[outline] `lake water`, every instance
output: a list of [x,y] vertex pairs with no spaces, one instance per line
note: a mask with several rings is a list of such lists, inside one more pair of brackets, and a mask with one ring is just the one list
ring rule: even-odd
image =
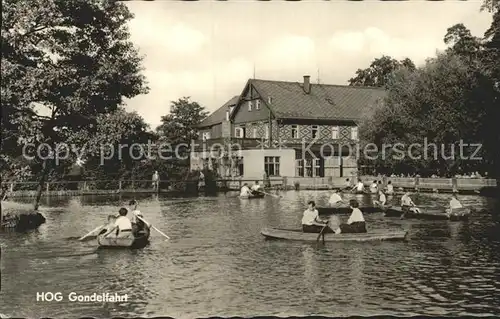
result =
[[[85,316],[104,318],[115,316],[172,316],[178,318],[216,316],[247,316],[268,315],[291,316],[318,315],[340,316],[355,315],[500,315],[500,213],[491,200],[476,196],[460,196],[465,205],[487,210],[473,214],[468,222],[429,221],[384,219],[381,213],[365,215],[369,229],[404,228],[410,230],[410,241],[404,242],[343,243],[328,242],[324,245],[282,241],[266,241],[259,232],[265,226],[299,227],[301,216],[308,200],[316,200],[319,206],[325,205],[329,195],[327,191],[282,192],[283,198],[267,197],[263,199],[241,200],[233,192],[211,198],[175,199],[149,197],[141,198],[139,208],[147,219],[172,238],[167,242],[153,230],[151,245],[142,250],[97,250],[95,241],[83,243],[71,238],[82,235],[104,222],[108,214],[114,212],[130,198],[122,197],[51,198],[42,211],[48,220],[39,230],[28,234],[2,233],[0,312],[8,316],[65,318]],[[68,301],[65,296],[71,292],[86,294],[109,292],[129,295],[127,303],[81,303]],[[437,205],[446,203],[448,195],[420,195],[413,200],[418,204]],[[36,292],[62,292],[66,299],[59,302],[36,302]],[[357,197],[369,205],[370,197]]]

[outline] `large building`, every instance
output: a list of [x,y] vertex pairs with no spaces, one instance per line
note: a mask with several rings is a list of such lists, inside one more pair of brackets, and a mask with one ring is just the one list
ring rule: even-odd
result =
[[382,102],[387,92],[378,88],[320,84],[311,84],[309,76],[304,76],[303,83],[249,79],[241,94],[232,98],[221,107],[210,115],[198,126],[200,139],[197,146],[191,154],[191,168],[195,169],[207,166],[218,171],[222,177],[241,177],[245,179],[262,179],[262,175],[288,177],[337,177],[350,176],[357,170],[356,149],[358,142],[358,124],[377,104]]

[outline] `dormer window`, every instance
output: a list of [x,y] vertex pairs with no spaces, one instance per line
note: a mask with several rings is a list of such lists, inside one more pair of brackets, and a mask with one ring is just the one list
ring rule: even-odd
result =
[[255,103],[255,109],[258,110],[260,109],[260,100],[256,100]]
[[351,139],[354,140],[358,140],[359,136],[358,138],[358,127],[352,127],[351,130]]
[[319,137],[319,126],[317,125],[312,125],[311,128],[311,136],[314,140],[315,139]]
[[339,137],[339,127],[337,126],[333,126],[332,129],[332,139],[338,139]]
[[248,101],[248,111],[252,111],[253,103],[252,101]]

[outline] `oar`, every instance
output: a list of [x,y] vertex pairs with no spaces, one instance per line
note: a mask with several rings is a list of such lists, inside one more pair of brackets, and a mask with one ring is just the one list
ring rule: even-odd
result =
[[170,237],[158,229],[153,225],[149,223],[145,220],[139,216],[137,215],[135,215],[136,217],[147,225],[150,225],[150,227],[157,231],[159,233],[163,236],[168,239],[170,239]]
[[261,192],[260,190],[256,192],[260,192],[267,195],[277,198],[282,198],[282,197],[281,195],[277,195],[269,193],[262,191]]
[[83,236],[78,239],[80,241],[81,241],[92,234],[93,233],[100,230],[104,227],[106,226],[104,225],[100,225],[102,226],[99,226],[90,232]]
[[[328,221],[323,228],[321,230],[318,236],[316,241],[319,242],[319,239],[328,225]],[[324,244],[325,241],[324,236],[323,234],[323,236],[322,240]]]

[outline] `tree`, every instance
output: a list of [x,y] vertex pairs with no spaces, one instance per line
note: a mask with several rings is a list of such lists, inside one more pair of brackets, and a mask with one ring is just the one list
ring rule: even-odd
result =
[[[377,108],[372,117],[364,121],[361,130],[362,138],[379,146],[398,143],[402,143],[407,147],[414,143],[424,144],[426,139],[429,144],[434,143],[437,147],[437,157],[432,149],[419,151],[420,158],[411,159],[406,151],[404,158],[398,159],[393,149],[387,153],[387,157],[374,163],[380,169],[390,171],[405,169],[414,172],[433,171],[441,169],[441,173],[454,174],[462,169],[470,171],[482,169],[488,169],[483,162],[468,158],[475,149],[465,149],[464,158],[459,157],[459,144],[483,143],[486,137],[499,131],[493,129],[490,117],[494,114],[498,114],[498,108],[492,104],[490,98],[494,89],[493,81],[483,73],[480,61],[472,62],[460,55],[447,52],[427,61],[426,65],[413,72],[401,69],[387,86],[388,96],[384,104]],[[492,158],[486,147],[475,157],[482,156],[487,160]],[[451,145],[454,145],[455,154],[453,154]]]
[[170,113],[161,117],[161,124],[158,126],[157,131],[163,141],[167,141],[173,145],[178,145],[182,143],[189,144],[193,141],[198,139],[198,133],[196,127],[208,114],[204,107],[200,106],[197,102],[191,102],[189,97],[184,97],[176,101],[172,101],[171,104]]
[[171,101],[170,113],[161,117],[161,123],[157,128],[157,133],[159,136],[159,142],[168,145],[173,152],[167,155],[172,159],[169,162],[169,169],[174,175],[176,179],[183,179],[188,175],[190,162],[182,159],[187,157],[192,142],[198,139],[198,132],[196,127],[208,114],[204,107],[193,101],[190,101],[190,97],[183,97],[176,101]]
[[[114,1],[98,0],[84,1],[74,0],[2,0],[2,107],[9,109],[8,122],[17,125],[16,135],[19,143],[47,143],[54,150],[56,145],[85,132],[96,132],[97,115],[114,111],[125,99],[147,92],[144,77],[141,73],[141,58],[129,39],[127,23],[133,17],[125,5]],[[55,153],[47,150],[44,154],[50,158],[43,161],[38,195],[35,202],[35,210],[37,209],[45,179],[53,168]]]
[[393,72],[399,69],[404,68],[408,69],[412,71],[416,69],[415,65],[408,57],[400,61],[384,55],[380,58],[376,58],[370,65],[370,67],[363,69],[358,69],[356,72],[356,76],[348,80],[350,86],[363,86],[384,87],[390,79]]
[[481,43],[481,39],[472,35],[469,29],[465,27],[466,26],[461,23],[453,26],[447,29],[447,32],[444,38],[444,43],[448,45],[449,47],[447,51],[467,57],[471,59],[477,59],[480,52],[482,48]]

